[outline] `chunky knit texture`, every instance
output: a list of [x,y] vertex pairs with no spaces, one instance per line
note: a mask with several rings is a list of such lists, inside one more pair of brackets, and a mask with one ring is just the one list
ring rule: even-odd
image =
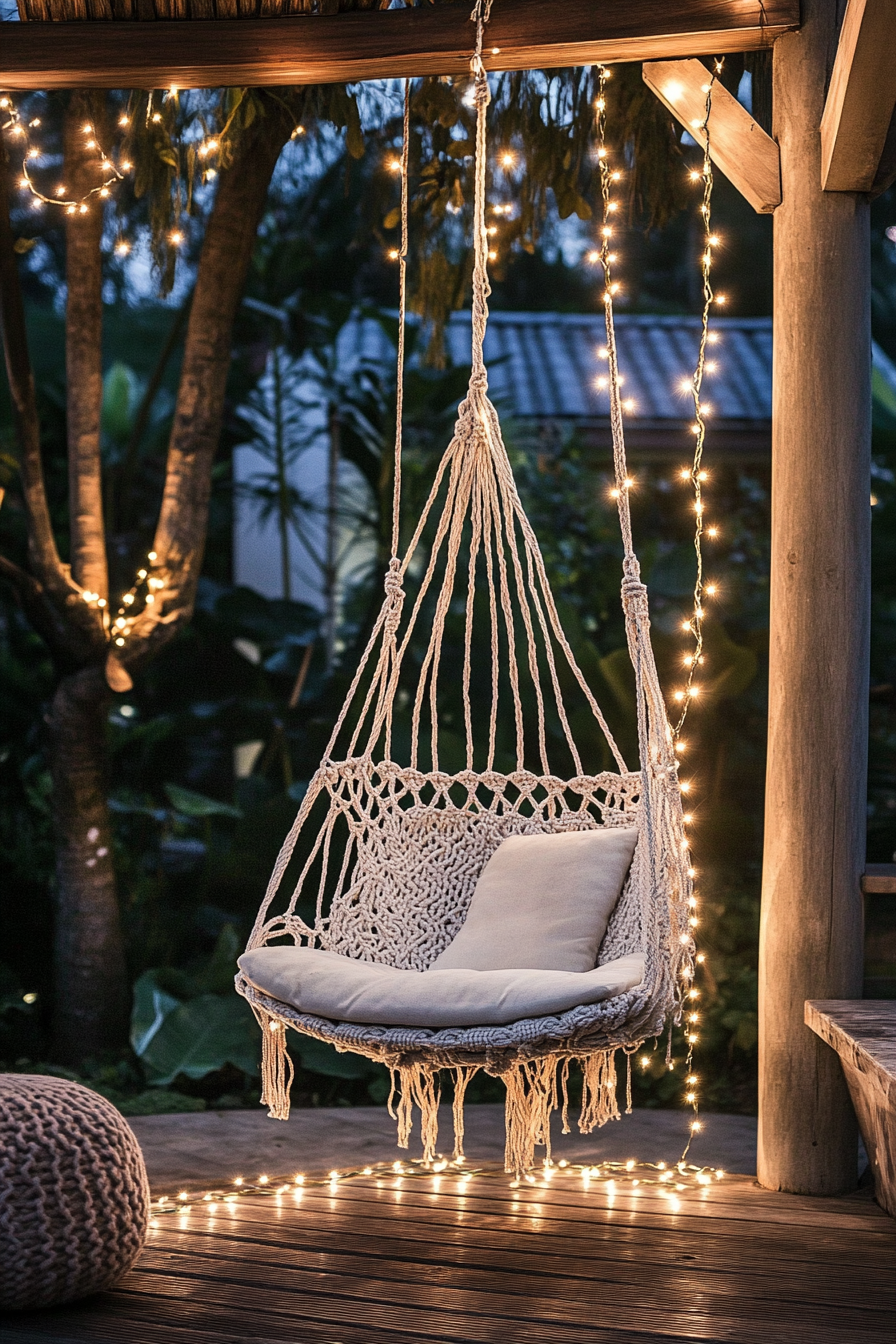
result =
[[0,1074],[0,1308],[9,1309],[39,1308],[69,1302],[113,1285],[132,1266],[144,1246],[148,1227],[150,1195],[144,1162],[135,1135],[115,1108],[101,1096],[75,1083],[50,1077]]

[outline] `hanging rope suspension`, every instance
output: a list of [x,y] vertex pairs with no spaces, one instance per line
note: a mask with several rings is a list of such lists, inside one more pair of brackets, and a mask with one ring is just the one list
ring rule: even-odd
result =
[[[612,998],[508,1025],[435,1029],[331,1021],[292,1008],[238,976],[237,987],[251,1003],[266,1034],[264,1100],[278,1118],[288,1114],[285,1025],[388,1064],[400,1086],[400,1140],[407,1141],[412,1101],[419,1106],[426,1153],[435,1146],[439,1068],[455,1070],[457,1112],[471,1074],[481,1067],[507,1085],[507,1164],[517,1173],[531,1163],[535,1143],[549,1143],[549,1126],[572,1059],[580,1060],[584,1084],[580,1125],[586,1130],[617,1115],[614,1051],[630,1052],[680,1012],[694,948],[687,921],[690,886],[672,739],[650,644],[647,599],[632,541],[612,304],[606,303],[614,458],[624,550],[622,604],[636,686],[640,771],[629,770],[563,630],[536,537],[523,509],[488,388],[484,349],[489,297],[486,195],[488,82],[482,59],[488,0],[474,9],[477,38],[471,63],[476,111],[473,235],[472,364],[468,392],[458,409],[455,430],[406,549],[399,552],[402,393],[398,391],[392,545],[382,606],[317,772],[282,849],[249,941],[249,950],[288,938],[300,946],[405,970],[425,971],[459,932],[484,866],[503,839],[514,835],[626,826],[638,828],[634,859],[598,954],[599,966],[634,953],[643,958],[643,980]],[[450,614],[461,632],[455,646],[463,711],[459,769],[448,770],[442,668]],[[409,92],[405,88],[402,164],[399,385],[403,368],[408,202]],[[600,729],[613,769],[588,774],[572,724]],[[488,657],[474,668],[474,626],[487,634]],[[412,564],[416,593],[406,605],[405,586]],[[474,728],[473,690],[483,708]],[[293,862],[291,894],[280,889]]]

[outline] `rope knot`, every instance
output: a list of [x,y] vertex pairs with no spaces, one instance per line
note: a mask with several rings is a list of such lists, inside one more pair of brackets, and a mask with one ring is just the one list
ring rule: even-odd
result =
[[477,109],[487,107],[490,103],[490,91],[485,70],[479,58],[474,58],[475,69],[474,104]]
[[385,593],[393,600],[404,597],[403,580],[401,570],[401,562],[397,557],[393,557],[390,561],[384,580]]
[[384,581],[385,591],[390,604],[384,623],[384,632],[386,639],[394,641],[401,618],[405,595],[401,570],[401,562],[394,556],[390,562]]
[[623,579],[621,587],[623,608],[628,611],[639,615],[648,613],[648,591],[645,585],[638,578],[627,575]]

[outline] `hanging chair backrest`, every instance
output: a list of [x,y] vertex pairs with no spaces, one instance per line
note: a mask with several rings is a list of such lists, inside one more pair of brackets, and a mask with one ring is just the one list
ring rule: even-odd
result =
[[[348,843],[341,878],[321,927],[321,945],[336,953],[406,969],[425,970],[453,939],[465,919],[480,873],[499,844],[510,835],[592,829],[602,825],[632,825],[638,822],[638,777],[607,774],[578,781],[577,790],[560,780],[546,781],[533,775],[428,774],[385,766],[334,771],[328,826],[332,825],[333,846],[340,848],[339,829]],[[642,927],[638,884],[628,884],[617,909],[632,951],[637,950]],[[611,929],[610,945],[619,943]]]

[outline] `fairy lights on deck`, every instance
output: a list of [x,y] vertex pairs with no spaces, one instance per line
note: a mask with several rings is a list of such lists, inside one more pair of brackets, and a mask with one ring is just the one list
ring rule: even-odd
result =
[[254,1180],[238,1175],[225,1188],[184,1190],[153,1198],[151,1224],[157,1225],[160,1215],[231,1212],[238,1201],[247,1197],[272,1198],[279,1207],[289,1196],[294,1207],[301,1207],[305,1195],[317,1190],[333,1194],[349,1181],[372,1181],[378,1189],[400,1191],[406,1181],[424,1185],[437,1199],[472,1194],[492,1199],[496,1184],[512,1191],[548,1190],[560,1183],[589,1196],[603,1196],[611,1206],[616,1198],[637,1198],[645,1194],[664,1201],[672,1212],[680,1211],[682,1192],[702,1193],[726,1176],[723,1169],[686,1163],[619,1161],[573,1162],[548,1158],[518,1178],[510,1177],[497,1162],[471,1166],[463,1156],[449,1159],[440,1156],[433,1160],[410,1159],[333,1169],[325,1173],[296,1172],[288,1176],[260,1173]]

